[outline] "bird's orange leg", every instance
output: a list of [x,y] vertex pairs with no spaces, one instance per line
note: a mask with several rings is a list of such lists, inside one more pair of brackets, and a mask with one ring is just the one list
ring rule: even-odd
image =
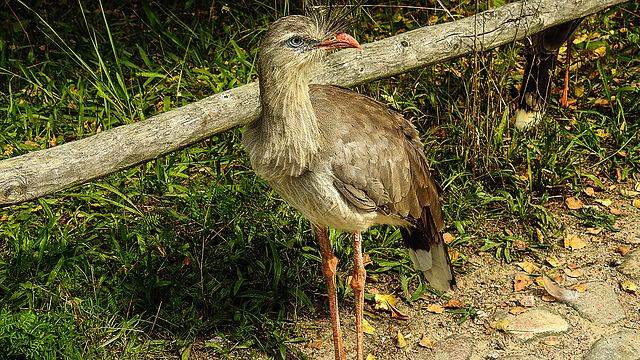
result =
[[363,261],[361,241],[361,234],[356,232],[353,239],[354,261],[354,267],[353,276],[351,282],[351,286],[354,291],[356,318],[357,356],[357,360],[364,360],[363,337],[363,315],[364,295],[364,291],[366,276],[366,271],[364,267]]
[[565,108],[569,106],[567,98],[568,96],[569,76],[569,71],[571,59],[571,50],[573,39],[571,36],[567,42],[566,64],[565,67],[564,84],[562,96],[558,103]]
[[335,352],[335,360],[345,360],[345,354],[342,340],[338,308],[337,290],[336,283],[337,264],[338,260],[334,253],[333,253],[326,228],[314,226],[318,235],[322,261],[322,272],[326,279],[327,283],[330,313],[331,317]]

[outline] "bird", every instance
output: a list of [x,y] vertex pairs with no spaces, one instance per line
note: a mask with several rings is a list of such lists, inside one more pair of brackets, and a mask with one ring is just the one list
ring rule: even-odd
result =
[[327,228],[333,228],[353,234],[354,271],[350,285],[354,291],[356,326],[356,355],[358,360],[363,360],[363,311],[366,271],[363,264],[361,234],[374,225],[383,224],[401,226],[401,233],[415,267],[423,272],[432,287],[445,292],[456,285],[447,246],[442,237],[444,222],[440,199],[443,191],[431,174],[418,131],[410,121],[378,101],[343,87],[328,85],[310,84],[311,72],[321,63],[322,55],[328,51],[349,48],[362,49],[357,40],[346,32],[350,26],[350,11],[327,7],[310,9],[303,15],[289,15],[275,20],[262,36],[257,63],[260,94],[261,116],[246,125],[241,140],[255,173],[267,181],[278,194],[307,218],[317,233],[322,262],[321,270],[326,280],[336,360],[345,360],[340,324],[336,286],[337,260],[330,243]]
[[[517,130],[522,131],[529,130],[539,123],[546,110],[551,87],[551,79],[557,64],[557,56],[560,48],[564,43],[568,41],[567,63],[569,62],[571,40],[568,42],[571,37],[584,18],[580,18],[563,23],[534,34],[526,39],[526,63],[515,116]],[[563,95],[559,103],[564,106],[567,102],[568,74],[568,67],[567,65]]]

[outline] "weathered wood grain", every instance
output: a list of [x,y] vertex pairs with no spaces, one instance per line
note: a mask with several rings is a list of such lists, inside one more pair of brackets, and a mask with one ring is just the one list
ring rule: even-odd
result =
[[[0,206],[18,203],[66,189],[157,158],[203,140],[215,134],[246,123],[259,116],[260,109],[257,82],[217,94],[137,123],[121,126],[84,139],[0,161]],[[362,51],[351,49],[339,51],[327,57],[323,66],[314,77],[313,82],[349,86],[395,75],[477,51],[484,51],[525,37],[554,25],[603,10],[628,0],[541,0],[515,2],[461,20],[418,29],[379,41],[362,45]]]

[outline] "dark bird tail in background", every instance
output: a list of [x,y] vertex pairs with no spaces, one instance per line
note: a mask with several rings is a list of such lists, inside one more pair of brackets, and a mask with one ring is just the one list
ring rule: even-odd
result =
[[401,228],[401,233],[405,244],[409,249],[409,253],[415,268],[422,271],[429,282],[431,286],[443,292],[453,288],[455,284],[454,274],[448,252],[447,245],[444,240],[440,231],[434,231],[435,225],[424,227],[421,220],[416,226],[408,228]]
[[547,29],[533,35],[527,39],[527,46],[526,65],[521,87],[516,114],[516,128],[521,131],[535,125],[540,121],[546,110],[551,87],[551,78],[555,70],[558,52],[560,48],[572,35],[583,19],[579,18]]

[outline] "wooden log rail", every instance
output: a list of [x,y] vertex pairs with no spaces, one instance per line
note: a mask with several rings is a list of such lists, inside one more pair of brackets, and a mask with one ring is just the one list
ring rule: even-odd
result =
[[[216,94],[196,102],[149,118],[143,121],[117,127],[90,137],[0,161],[0,206],[15,204],[57,192],[157,158],[208,138],[215,134],[246,123],[260,115],[258,85],[256,82]],[[326,57],[324,65],[312,79],[316,83],[351,86],[399,74],[477,51],[485,51],[523,38],[552,26],[577,18],[590,15],[628,0],[526,0],[512,3],[456,21],[421,28],[375,42],[362,45],[362,51],[351,49],[343,50]]]

